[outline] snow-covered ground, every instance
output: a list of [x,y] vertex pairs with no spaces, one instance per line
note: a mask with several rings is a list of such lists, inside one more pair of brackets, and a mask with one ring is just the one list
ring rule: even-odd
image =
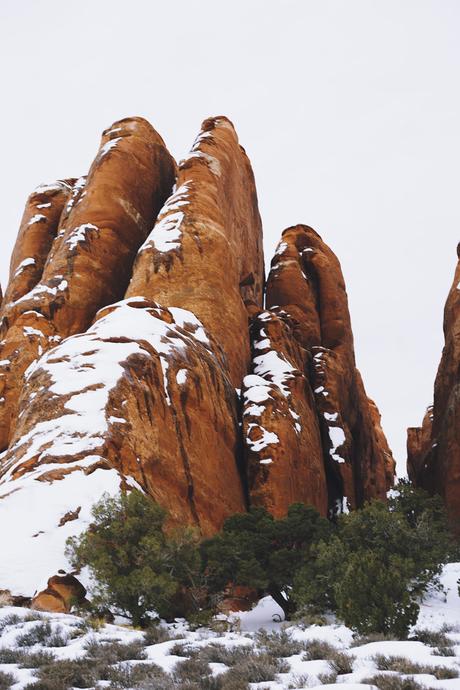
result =
[[[149,645],[142,632],[123,625],[90,626],[77,616],[60,614],[38,614],[27,609],[5,606],[0,609],[0,660],[10,663],[0,663],[0,688],[8,688],[8,681],[2,681],[2,672],[13,676],[12,690],[19,690],[36,681],[37,668],[22,668],[21,659],[6,658],[11,652],[30,653],[46,650],[58,660],[84,658],[88,653],[88,646],[97,641],[107,645],[116,641],[124,644],[140,642],[145,646],[144,659],[134,657],[119,662],[114,666],[129,666],[154,663],[169,674],[186,659],[186,652],[177,655],[178,645],[186,645],[186,649],[196,651],[212,644],[222,645],[228,650],[242,646],[253,646],[256,651],[267,651],[259,631],[266,630],[271,635],[284,630],[292,641],[301,643],[302,650],[284,657],[284,669],[272,679],[247,685],[252,690],[279,690],[311,688],[350,690],[376,690],[378,686],[365,681],[377,675],[408,677],[395,671],[379,670],[375,656],[396,657],[424,666],[423,673],[409,673],[419,685],[393,687],[403,690],[420,687],[443,690],[460,689],[460,678],[439,679],[429,670],[434,667],[436,675],[447,675],[438,669],[451,669],[450,676],[460,671],[460,600],[457,589],[457,581],[460,577],[460,563],[446,565],[441,579],[446,593],[434,592],[423,602],[416,628],[434,631],[444,631],[449,643],[441,653],[433,640],[422,641],[406,640],[402,641],[382,640],[359,643],[357,637],[346,626],[331,622],[326,625],[288,624],[281,622],[282,612],[270,597],[263,598],[251,612],[232,614],[212,627],[220,626],[219,630],[202,629],[192,632],[182,620],[169,625],[167,633],[175,638]],[[352,673],[340,673],[335,680],[331,658],[306,659],[312,640],[325,642],[351,657]],[[49,621],[52,633],[58,633],[58,639],[32,645],[24,643],[24,634],[32,632],[45,621]],[[229,668],[222,663],[210,663],[210,670],[214,676],[225,673]],[[111,680],[101,680],[93,687],[134,687],[130,685],[111,684]],[[176,685],[161,685],[153,687],[181,688],[176,676]],[[52,647],[49,642],[60,645]]]

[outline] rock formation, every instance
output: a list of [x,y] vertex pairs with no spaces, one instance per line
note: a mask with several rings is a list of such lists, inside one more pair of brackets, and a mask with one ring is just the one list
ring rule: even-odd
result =
[[[175,164],[158,133],[143,118],[129,118],[117,122],[103,134],[100,148],[87,177],[80,178],[73,186],[65,207],[68,191],[51,196],[56,188],[61,189],[63,183],[37,189],[29,200],[13,256],[11,281],[6,293],[2,311],[2,342],[0,356],[0,394],[5,401],[0,410],[0,448],[5,448],[10,439],[25,370],[42,353],[68,335],[84,331],[91,323],[98,309],[123,296],[130,278],[133,260],[139,247],[145,239],[174,182]],[[51,203],[47,215],[43,204]],[[21,280],[22,274],[27,274],[27,279]],[[35,209],[41,212],[30,216]]]
[[227,118],[219,117],[205,120],[188,157],[180,163],[175,193],[162,210],[157,225],[139,252],[127,296],[145,296],[163,305],[181,307],[194,313],[221,348],[222,363],[235,387],[240,387],[242,378],[247,372],[250,356],[250,349],[245,301],[262,307],[264,284],[262,231],[254,179],[249,160],[240,145],[233,126]]
[[[276,313],[290,321],[295,344],[301,354],[293,369],[279,363],[270,350],[270,337],[264,340],[258,336],[256,342],[255,371],[274,381],[278,379],[281,392],[292,377],[297,378],[299,370],[303,378],[301,394],[287,396],[294,406],[286,411],[283,407],[271,413],[270,432],[273,438],[262,447],[262,439],[254,444],[257,427],[248,425],[250,458],[259,447],[263,451],[258,463],[264,463],[253,491],[272,492],[279,481],[278,472],[267,459],[279,447],[284,448],[287,442],[278,440],[278,426],[284,438],[286,425],[299,436],[308,437],[309,443],[304,440],[296,454],[297,462],[305,462],[314,474],[304,489],[312,503],[324,512],[325,494],[320,489],[326,473],[329,508],[331,512],[358,507],[371,498],[385,499],[394,477],[394,462],[380,426],[380,417],[374,403],[368,400],[360,375],[356,368],[351,326],[344,280],[338,260],[316,232],[307,226],[300,225],[285,229],[275,255],[267,284],[267,307],[273,311],[258,317],[269,323]],[[296,398],[302,400],[304,408],[301,412]],[[262,335],[266,338],[268,329],[264,328]],[[282,512],[287,510],[281,499]],[[298,479],[303,482],[304,470]]]
[[445,343],[434,386],[434,405],[428,408],[421,428],[408,428],[408,470],[409,476],[414,484],[425,489],[431,493],[437,493],[444,498],[450,516],[456,523],[460,518],[460,243],[457,248],[458,262],[452,286],[449,293],[445,307],[443,324]]
[[[68,593],[55,573],[68,567],[63,551],[67,537],[80,533],[91,522],[91,505],[105,493],[111,495],[138,486],[168,510],[170,525],[191,524],[205,536],[219,530],[227,516],[259,504],[281,517],[292,502],[312,503],[324,515],[360,505],[369,497],[384,498],[395,470],[374,403],[368,400],[354,362],[353,342],[344,283],[337,258],[312,229],[300,225],[285,231],[268,279],[266,306],[261,224],[252,168],[229,119],[221,117],[206,119],[188,157],[176,167],[159,135],[141,118],[120,121],[104,133],[101,147],[87,178],[59,183],[29,201],[13,258],[11,278],[2,309],[3,340],[0,373],[4,402],[0,411],[1,439],[5,450],[0,460],[0,518],[15,527],[0,532],[0,585],[30,596],[41,587],[33,606],[68,611]],[[47,221],[29,224],[39,206],[49,203]]]

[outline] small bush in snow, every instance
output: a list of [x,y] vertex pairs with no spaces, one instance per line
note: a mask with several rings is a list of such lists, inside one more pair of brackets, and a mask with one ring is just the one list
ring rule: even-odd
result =
[[458,670],[444,666],[436,666],[420,664],[412,661],[404,657],[394,656],[386,656],[378,653],[373,659],[379,670],[392,671],[403,674],[428,674],[433,675],[439,680],[456,678],[460,675]]
[[16,614],[9,614],[1,619],[0,622],[0,633],[7,628],[11,626],[13,626],[21,622],[22,618]]
[[249,656],[227,672],[227,680],[235,682],[240,681],[250,683],[258,683],[271,681],[275,680],[278,673],[288,672],[290,668],[288,663],[282,659],[275,658],[265,653],[256,653]]
[[261,629],[256,635],[255,639],[257,646],[263,649],[262,650],[271,656],[278,657],[288,657],[305,651],[306,647],[305,642],[301,642],[293,639],[292,634],[283,629],[279,631],[268,632]]
[[359,647],[371,643],[375,642],[388,641],[395,641],[395,635],[386,635],[383,633],[370,633],[366,635],[361,635],[354,638],[351,643],[350,647]]
[[156,644],[171,640],[176,639],[171,633],[167,627],[160,625],[151,625],[144,630],[144,644],[147,646]]
[[235,666],[243,662],[249,657],[255,653],[252,645],[237,645],[230,647],[217,643],[211,643],[211,644],[201,648],[199,651],[200,658],[204,659],[209,663],[221,663],[231,667]]
[[107,678],[110,682],[109,689],[116,690],[126,688],[133,688],[138,687],[140,683],[148,684],[153,681],[167,683],[168,681],[168,675],[157,665],[153,663],[140,663],[138,664],[122,664],[112,668],[108,669]]
[[173,678],[178,682],[186,682],[184,681],[200,683],[206,676],[211,675],[211,670],[208,663],[204,659],[197,657],[191,658],[178,662],[174,668]]
[[325,685],[328,684],[335,684],[335,683],[337,679],[337,673],[333,672],[328,672],[330,673],[324,673],[318,674],[318,679],[320,683]]
[[353,664],[355,657],[344,652],[337,651],[328,658],[329,662],[333,670],[338,675],[348,674],[353,672]]
[[360,681],[363,684],[375,685],[380,690],[434,690],[434,689],[418,682],[413,678],[408,677],[402,678],[396,675],[390,675],[378,674]]
[[338,650],[332,645],[326,641],[321,640],[317,639],[313,639],[306,642],[306,652],[303,658],[303,660],[307,661],[312,660],[328,660],[336,654]]
[[10,673],[6,672],[0,671],[0,690],[8,690],[11,686],[17,682],[17,681],[14,675]]
[[143,660],[147,658],[147,654],[145,650],[143,641],[135,640],[131,642],[123,643],[116,641],[111,641],[105,642],[92,639],[87,642],[84,646],[86,652],[87,658],[103,665],[110,665],[118,662],[130,660]]
[[44,644],[44,641],[52,635],[53,631],[51,625],[48,621],[44,621],[28,627],[27,632],[18,635],[16,639],[16,644],[21,647],[28,647],[37,644]]
[[443,631],[433,631],[433,630],[417,628],[413,632],[410,639],[416,640],[421,642],[429,646],[434,647],[452,647],[452,642]]
[[88,659],[82,658],[83,659],[65,660],[55,660],[49,665],[42,666],[36,673],[37,680],[33,683],[27,685],[25,690],[68,690],[73,687],[82,688],[93,688],[101,677],[98,666]]
[[184,641],[179,641],[170,648],[169,653],[171,655],[188,658],[197,656],[199,652],[198,648]]
[[50,652],[45,650],[41,650],[33,652],[28,652],[23,649],[13,648],[0,648],[0,664],[15,664],[22,668],[29,668],[34,669],[50,663],[55,660],[55,655]]

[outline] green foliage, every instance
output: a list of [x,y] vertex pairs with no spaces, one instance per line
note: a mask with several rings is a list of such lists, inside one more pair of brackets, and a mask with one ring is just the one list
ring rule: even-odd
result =
[[375,500],[361,509],[340,517],[333,535],[312,547],[309,558],[296,573],[292,597],[299,606],[309,607],[313,611],[335,611],[346,624],[362,634],[381,633],[404,637],[417,618],[420,598],[432,586],[438,586],[442,564],[456,555],[457,547],[449,530],[445,512],[438,497],[431,498],[425,492],[413,489],[404,481],[393,494],[388,505]]
[[[193,594],[199,587],[201,562],[195,534],[189,528],[168,535],[164,529],[166,513],[154,501],[135,490],[115,498],[104,496],[92,509],[93,523],[81,537],[68,539],[67,554],[75,568],[89,567],[96,581],[95,596],[96,603],[114,608],[119,612],[132,618],[133,624],[142,626],[150,623],[149,612],[155,611],[161,617],[170,618],[179,613],[184,615],[183,607],[195,605]],[[188,603],[179,602],[181,590],[187,587],[192,594]]]
[[271,594],[275,600],[283,609],[288,619],[294,608],[289,592],[294,574],[309,557],[312,545],[327,537],[332,528],[329,522],[321,517],[313,507],[300,504],[292,504],[285,518],[275,519],[263,508],[253,508],[250,512],[233,516],[226,520],[222,532],[202,544],[202,551],[210,592],[220,592],[230,583],[246,586],[256,589],[261,594]]

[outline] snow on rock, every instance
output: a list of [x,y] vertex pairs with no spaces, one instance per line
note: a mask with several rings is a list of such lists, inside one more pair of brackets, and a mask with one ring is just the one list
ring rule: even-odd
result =
[[[252,689],[288,690],[292,688],[343,690],[377,690],[375,685],[370,685],[366,680],[382,673],[403,680],[407,675],[378,670],[375,659],[377,655],[406,658],[410,662],[426,667],[444,667],[458,673],[460,666],[460,636],[458,621],[460,599],[456,591],[456,579],[460,573],[460,563],[444,566],[442,580],[448,591],[446,599],[429,597],[422,605],[417,627],[439,630],[448,620],[456,619],[445,634],[454,644],[453,656],[440,656],[435,648],[414,640],[388,640],[359,644],[358,636],[330,616],[326,625],[310,625],[284,622],[282,609],[268,596],[261,599],[251,611],[232,613],[228,616],[219,616],[223,631],[218,633],[206,627],[192,632],[182,618],[168,624],[163,622],[162,627],[173,639],[145,646],[147,661],[127,660],[122,664],[131,665],[153,662],[170,674],[185,657],[173,654],[173,648],[177,643],[197,652],[211,644],[230,649],[241,646],[252,647],[256,653],[261,650],[258,634],[261,629],[269,633],[278,633],[283,630],[294,640],[308,646],[309,641],[323,641],[352,658],[352,672],[338,676],[335,682],[324,683],[324,677],[331,674],[332,669],[328,658],[306,661],[303,652],[284,657],[289,669],[276,675],[275,680],[251,685]],[[43,621],[48,621],[52,632],[59,635],[65,644],[59,647],[44,647],[38,643],[31,650],[35,652],[45,649],[59,659],[81,659],[87,655],[86,647],[89,642],[110,644],[115,641],[124,644],[143,641],[143,633],[124,624],[105,624],[99,629],[91,629],[83,618],[68,614],[46,614],[9,606],[0,608],[0,650],[28,650],[19,646],[20,636],[30,632]],[[437,680],[433,673],[410,673],[413,679],[423,687],[435,690],[459,690],[460,678]],[[34,669],[21,669],[15,664],[0,664],[0,670],[14,675],[17,682],[13,690],[20,690],[35,680]],[[214,675],[225,673],[228,667],[214,663],[209,666]]]
[[190,189],[191,181],[186,181],[169,197],[159,213],[157,221],[153,229],[140,249],[139,253],[151,248],[161,252],[165,252],[180,248],[180,239],[182,235],[181,229],[181,224],[184,218],[184,214],[181,208],[189,204],[188,194]]
[[[91,506],[105,493],[114,495],[119,492],[121,476],[114,470],[97,469],[90,474],[86,474],[83,468],[66,475],[65,481],[47,482],[37,481],[37,473],[31,473],[14,481],[0,484],[0,524],[10,526],[0,531],[0,589],[10,589],[16,593],[29,596],[46,587],[47,578],[60,569],[69,570],[69,565],[64,555],[66,538],[81,533],[89,524]],[[70,510],[81,507],[78,518],[59,526],[60,519]]]
[[[38,567],[40,577],[52,575],[54,567],[63,567],[63,548],[66,536],[87,525],[90,504],[101,496],[105,481],[108,488],[124,484],[139,486],[159,499],[178,522],[198,522],[206,533],[215,531],[227,516],[244,509],[243,491],[233,451],[237,442],[236,397],[213,352],[210,340],[195,315],[182,309],[167,310],[141,297],[134,297],[104,308],[88,331],[68,338],[47,352],[27,369],[16,431],[9,449],[3,456],[0,478],[0,510],[4,510],[15,529],[0,534],[0,552],[5,554],[4,570],[0,572],[0,589],[10,577],[9,585],[16,587],[16,573],[19,569],[29,578],[23,585],[34,582]],[[83,508],[77,521],[58,527],[60,516],[79,506]],[[32,553],[34,568],[26,570],[27,555]],[[190,428],[195,407],[200,418]],[[189,483],[194,484],[193,500],[188,497]],[[210,476],[217,485],[214,493],[210,493]],[[216,494],[220,497],[218,511],[213,504]],[[86,480],[89,489],[80,490]],[[204,461],[210,474],[203,472]],[[151,406],[145,411],[146,399]],[[201,429],[210,428],[203,436]],[[101,483],[93,486],[98,477]]]
[[248,462],[250,496],[253,503],[263,505],[276,515],[284,515],[290,504],[298,501],[314,504],[322,514],[326,513],[327,500],[321,442],[316,412],[313,403],[313,398],[305,372],[307,367],[308,354],[292,340],[292,323],[282,310],[261,311],[252,318],[251,329],[253,355],[250,374],[243,379],[243,430]]

